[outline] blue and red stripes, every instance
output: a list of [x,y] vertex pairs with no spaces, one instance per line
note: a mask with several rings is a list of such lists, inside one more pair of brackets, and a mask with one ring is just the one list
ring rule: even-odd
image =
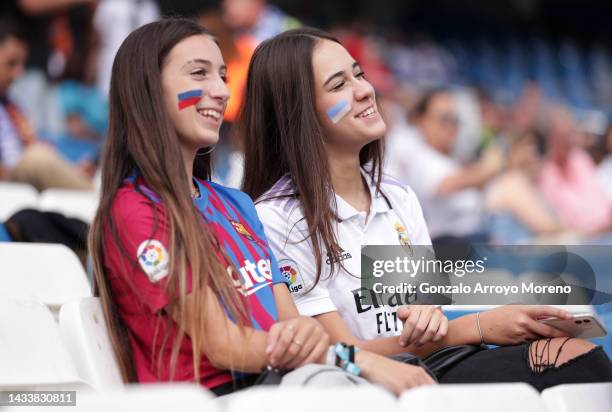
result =
[[202,89],[194,89],[178,94],[178,107],[180,111],[190,106],[195,105],[201,100],[203,93]]

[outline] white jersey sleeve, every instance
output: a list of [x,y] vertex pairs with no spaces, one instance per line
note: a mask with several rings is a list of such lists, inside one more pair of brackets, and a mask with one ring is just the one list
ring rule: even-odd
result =
[[330,296],[325,278],[328,278],[327,274],[323,273],[318,283],[314,286],[316,278],[316,261],[313,251],[311,240],[306,238],[307,234],[307,227],[296,201],[288,206],[288,201],[282,202],[266,201],[255,205],[270,246],[279,263],[281,273],[285,276],[288,281],[291,294],[301,315],[308,316],[313,316],[337,310]]

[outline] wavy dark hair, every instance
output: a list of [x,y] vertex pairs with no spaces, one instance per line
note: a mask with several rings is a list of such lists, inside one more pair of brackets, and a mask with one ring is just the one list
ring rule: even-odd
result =
[[[260,44],[254,52],[249,68],[244,102],[238,126],[238,130],[246,146],[243,190],[258,201],[268,200],[272,197],[264,195],[281,177],[288,174],[292,180],[293,190],[290,194],[269,195],[279,197],[293,197],[299,199],[308,228],[308,235],[314,251],[317,271],[315,284],[320,280],[323,258],[322,244],[328,256],[336,256],[343,251],[338,243],[334,227],[338,220],[333,189],[327,157],[324,145],[326,138],[315,108],[315,88],[312,61],[313,51],[318,42],[325,41],[340,42],[327,32],[312,28],[301,28],[285,32]],[[381,138],[364,145],[359,154],[361,166],[368,165],[367,172],[379,190],[382,173],[384,146]],[[334,273],[334,259],[330,259],[331,273]]]
[[[157,227],[152,228],[152,235],[163,220],[169,229],[169,250],[170,262],[167,295],[179,297],[176,309],[177,335],[173,337],[170,367],[170,380],[174,373],[181,341],[187,331],[200,331],[191,335],[195,380],[199,382],[199,369],[203,334],[204,292],[209,287],[224,304],[234,319],[248,319],[245,307],[233,285],[226,269],[215,255],[215,250],[223,253],[210,230],[200,223],[200,216],[192,201],[190,187],[181,155],[178,137],[165,108],[161,86],[161,73],[166,58],[175,45],[184,39],[196,35],[210,35],[209,31],[192,20],[173,18],[148,24],[132,32],[121,45],[113,64],[110,91],[110,110],[109,129],[102,159],[102,182],[100,204],[89,233],[89,245],[94,267],[94,293],[101,298],[114,349],[125,381],[132,382],[137,380],[128,338],[128,330],[120,317],[104,264],[106,245],[113,241],[122,250],[116,231],[121,230],[113,221],[110,211],[116,194],[125,178],[136,169],[148,186],[160,198],[164,213],[156,214]],[[193,173],[197,178],[208,179],[211,173],[210,154],[196,156]],[[184,298],[190,271],[193,287],[191,293],[194,303],[193,318],[188,325]],[[158,359],[159,371],[164,348],[170,337],[164,335]],[[169,316],[159,313],[159,321],[175,322]],[[135,257],[125,257],[131,259],[136,266]],[[112,233],[111,239],[104,233]]]

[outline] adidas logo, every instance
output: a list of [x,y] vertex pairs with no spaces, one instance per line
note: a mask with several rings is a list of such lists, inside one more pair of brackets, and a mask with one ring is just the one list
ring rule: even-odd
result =
[[332,262],[335,263],[348,259],[352,258],[352,256],[349,252],[345,252],[343,249],[339,254],[335,256],[331,256],[329,253],[327,254],[328,258],[327,257],[326,262],[329,266]]

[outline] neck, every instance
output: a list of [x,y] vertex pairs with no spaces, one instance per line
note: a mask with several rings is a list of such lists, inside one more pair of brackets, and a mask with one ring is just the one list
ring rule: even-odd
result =
[[195,154],[198,152],[183,147],[182,150],[183,163],[184,163],[186,170],[186,175],[188,179],[189,188],[191,189],[193,180],[193,167],[195,158]]
[[332,153],[332,150],[328,150],[328,161],[333,189],[335,193],[356,209],[355,210],[369,212],[370,200],[369,190],[365,187],[362,177],[360,167],[359,154],[355,153],[351,154],[347,153]]

